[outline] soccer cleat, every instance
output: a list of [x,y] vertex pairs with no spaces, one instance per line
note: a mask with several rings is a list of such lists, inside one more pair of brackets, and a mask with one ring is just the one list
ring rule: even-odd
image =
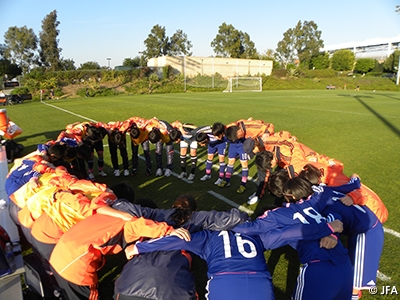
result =
[[88,175],[88,179],[90,180],[94,180],[95,178],[94,174],[93,173],[89,173]]
[[[150,176],[152,173],[152,172],[151,168],[147,168],[146,171],[146,176]],[[133,169],[137,171],[136,172],[138,171],[135,169]]]
[[256,197],[256,192],[255,192],[247,198],[249,199],[247,200],[251,200],[255,195]]
[[105,177],[108,175],[102,170],[101,169],[98,173],[98,175],[103,176],[101,177]]
[[114,170],[113,174],[114,174],[115,177],[119,177],[120,175],[120,171],[118,170]]
[[258,200],[258,196],[254,196],[250,199],[249,199],[247,203],[250,205],[257,203],[259,199]]
[[207,175],[205,175],[199,179],[202,181],[205,181],[211,179],[211,175],[205,174]]
[[229,187],[230,186],[230,182],[228,182],[224,180],[222,180],[221,183],[218,184],[218,186],[222,188],[225,187]]
[[195,178],[195,174],[191,174],[193,173],[189,174],[188,179],[190,181],[191,181]]
[[166,169],[165,173],[164,174],[165,177],[170,177],[172,173],[173,172],[169,169]]
[[[138,171],[138,170],[134,168],[133,170],[132,168],[131,175],[133,176],[137,175]],[[151,171],[150,172],[151,174]]]
[[181,174],[177,177],[181,179],[187,176],[186,172],[181,172]]
[[128,169],[125,169],[124,171],[124,175],[125,177],[130,175],[130,173]]
[[241,184],[237,190],[237,193],[241,194],[241,193],[245,192],[246,188],[246,187],[242,185]]
[[163,174],[163,172],[161,168],[158,168],[156,172],[156,176],[162,176]]
[[224,180],[222,178],[218,178],[215,182],[214,184],[217,185],[221,184]]

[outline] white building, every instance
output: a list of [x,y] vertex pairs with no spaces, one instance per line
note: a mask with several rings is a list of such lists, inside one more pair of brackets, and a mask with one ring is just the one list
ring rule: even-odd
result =
[[371,58],[376,59],[381,62],[391,55],[395,50],[400,49],[400,35],[392,38],[378,38],[370,39],[360,42],[349,42],[332,45],[324,47],[321,51],[326,52],[332,53],[338,50],[344,49],[348,49],[354,52],[357,58]]
[[169,65],[173,68],[175,72],[183,74],[187,77],[193,77],[199,75],[205,75],[210,76],[216,73],[221,74],[223,78],[238,76],[259,76],[264,75],[268,76],[272,74],[273,62],[269,60],[243,59],[230,58],[210,57],[177,56],[164,56],[162,57],[152,58],[148,60],[147,65],[149,67],[154,67],[160,70],[157,72],[162,72],[161,68]]

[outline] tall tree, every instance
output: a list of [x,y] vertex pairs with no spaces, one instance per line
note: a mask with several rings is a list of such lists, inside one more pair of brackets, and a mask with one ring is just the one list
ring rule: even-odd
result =
[[60,60],[60,69],[65,71],[72,70],[76,70],[75,64],[74,60],[70,59],[66,59],[62,58]]
[[250,37],[248,34],[238,30],[231,24],[227,25],[225,22],[219,26],[218,33],[214,39],[211,43],[214,52],[218,56],[236,58],[254,58],[257,54],[254,42],[250,41]]
[[303,24],[300,20],[295,27],[295,28],[287,30],[284,34],[284,38],[282,41],[278,42],[278,46],[276,50],[284,65],[286,65],[290,62],[293,62],[294,57],[299,60],[300,65],[306,68],[309,68],[312,57],[318,54],[321,48],[323,48],[324,44],[321,38],[321,31],[319,31],[316,23],[312,21],[304,21]]
[[189,52],[192,47],[191,41],[188,40],[187,34],[186,34],[181,30],[177,30],[174,34],[170,39],[169,45],[168,54],[172,56],[176,56],[180,55],[191,56],[193,52]]
[[58,47],[59,39],[57,39],[59,32],[57,28],[60,23],[57,19],[57,12],[58,11],[54,10],[47,15],[42,21],[42,30],[39,35],[40,39],[40,49],[39,53],[41,62],[44,66],[49,68],[53,71],[59,70],[60,66],[60,54],[62,49]]
[[293,29],[289,29],[283,34],[283,38],[282,40],[278,42],[276,51],[275,52],[275,56],[282,66],[286,69],[287,65],[294,62],[295,56],[295,47],[294,49],[295,40],[294,36]]
[[125,58],[122,65],[124,66],[128,66],[134,68],[140,66],[140,62],[141,60],[139,56],[136,56],[136,57],[132,59],[133,58]]
[[0,44],[0,78],[4,78],[6,77],[11,79],[14,78],[22,73],[22,69],[20,68],[15,64],[11,63],[11,61],[4,57],[5,45]]
[[13,26],[8,29],[4,36],[5,46],[4,53],[4,57],[8,59],[13,63],[17,65],[22,69],[23,73],[28,73],[33,64],[37,64],[37,58],[36,53],[38,40],[32,28],[29,29],[25,26],[20,28]]
[[244,33],[240,31],[239,36],[240,36],[241,44],[241,49],[242,51],[240,55],[240,58],[257,58],[258,56],[257,51],[255,47],[255,45],[253,41],[251,41],[249,34],[245,33]]
[[82,64],[80,64],[79,70],[94,70],[101,69],[100,65],[97,62],[93,61],[90,61],[86,62]]
[[146,40],[144,42],[146,49],[147,50],[143,51],[143,55],[146,59],[167,55],[169,47],[169,39],[166,35],[166,32],[165,27],[163,27],[157,24],[152,29]]

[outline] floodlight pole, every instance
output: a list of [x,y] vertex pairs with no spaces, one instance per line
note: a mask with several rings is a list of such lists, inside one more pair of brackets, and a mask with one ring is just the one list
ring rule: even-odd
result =
[[399,85],[400,73],[400,54],[399,56],[399,61],[397,70],[397,74],[396,85]]
[[183,61],[184,71],[183,69],[184,73],[184,90],[186,93],[186,56],[183,57]]
[[213,55],[212,64],[212,88],[214,88],[214,59],[215,59]]

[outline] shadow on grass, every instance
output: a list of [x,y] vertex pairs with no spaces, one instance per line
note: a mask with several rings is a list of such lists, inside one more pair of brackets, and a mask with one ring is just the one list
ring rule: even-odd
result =
[[[343,94],[338,96],[349,97],[354,98],[362,105],[368,110],[379,120],[389,129],[399,137],[400,137],[400,130],[391,123],[386,119],[382,116],[375,110],[363,101],[362,98],[374,98],[371,96],[358,95],[356,96],[352,95],[348,94],[349,95]],[[395,99],[398,100],[400,99]]]

